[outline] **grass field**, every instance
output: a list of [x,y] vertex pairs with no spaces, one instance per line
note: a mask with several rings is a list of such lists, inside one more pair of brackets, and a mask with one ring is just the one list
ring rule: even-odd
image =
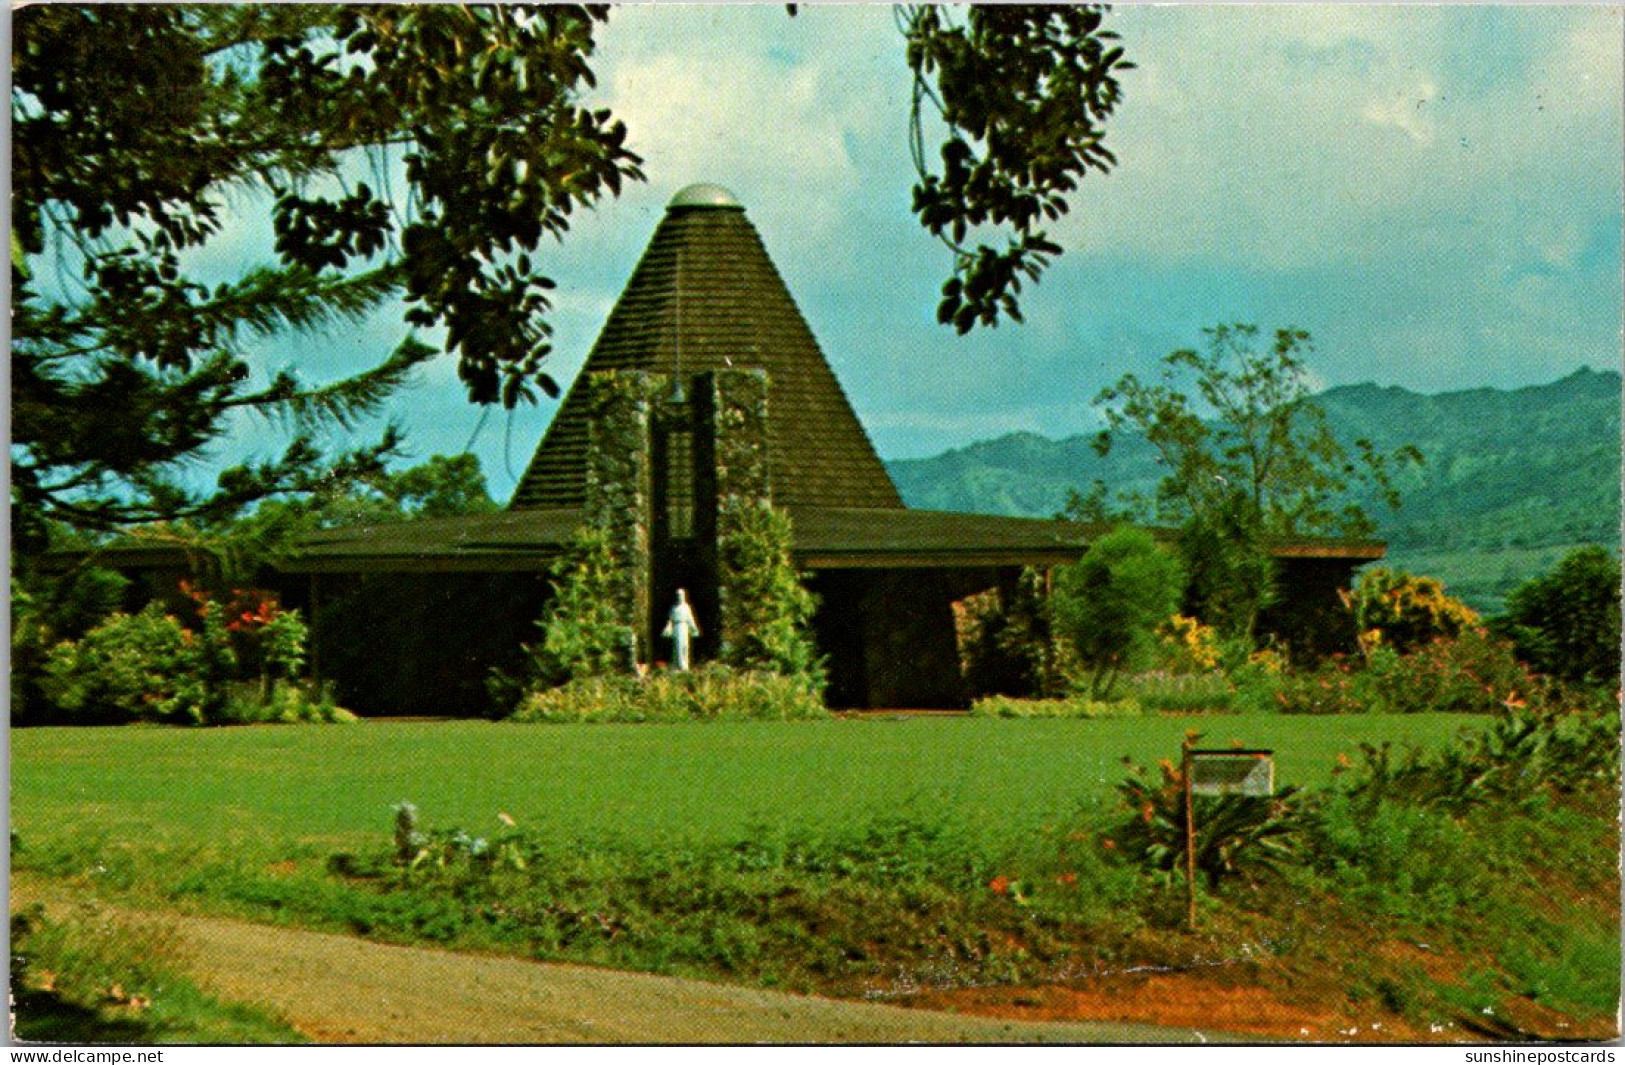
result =
[[[1172,972],[1182,995],[1222,1003],[1238,978],[1286,1017],[1315,1019],[1314,1038],[1344,1037],[1355,1019],[1377,1017],[1391,1038],[1431,1037],[1470,1023],[1494,1039],[1618,1032],[1617,788],[1608,783],[1567,791],[1531,777],[1526,793],[1438,809],[1419,799],[1357,797],[1361,743],[1443,749],[1469,728],[1483,734],[1457,749],[1476,766],[1489,720],[1437,714],[1316,717],[1261,715],[1022,720],[877,716],[824,721],[528,726],[482,722],[379,722],[321,727],[23,729],[11,732],[13,864],[27,876],[134,909],[227,915],[381,939],[848,996],[941,994],[952,1009],[986,989],[1058,985],[1083,973]],[[1269,816],[1294,817],[1289,861],[1202,887],[1202,929],[1187,931],[1178,883],[1126,860],[1139,819],[1116,795],[1128,758],[1144,766],[1176,757],[1190,727],[1204,731],[1203,746],[1273,748],[1279,784],[1310,787]],[[393,806],[415,803],[426,835],[397,852]],[[1311,1031],[1297,1022],[1256,1029],[1288,1040]],[[1209,975],[1215,955],[1243,968]],[[1355,765],[1329,788],[1342,754]],[[100,1002],[99,976],[79,998]]]
[[1008,721],[932,718],[643,725],[521,726],[469,721],[430,723],[371,722],[349,727],[256,727],[198,730],[137,727],[14,730],[11,734],[12,826],[28,843],[84,836],[171,846],[304,843],[337,847],[377,846],[389,836],[392,805],[407,799],[418,806],[427,825],[494,831],[501,811],[537,833],[587,837],[606,830],[636,840],[737,838],[755,824],[799,827],[858,821],[886,813],[952,810],[971,832],[1003,835],[1035,828],[1084,804],[1110,800],[1126,755],[1144,764],[1178,756],[1181,737],[1190,726],[1205,730],[1204,746],[1273,747],[1282,784],[1324,784],[1339,753],[1355,755],[1359,742],[1440,745],[1473,721],[1458,715],[1323,717],[1261,716]]

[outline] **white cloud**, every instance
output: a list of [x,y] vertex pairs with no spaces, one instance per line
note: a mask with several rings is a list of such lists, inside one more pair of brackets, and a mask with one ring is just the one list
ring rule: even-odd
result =
[[[1622,12],[1608,8],[1399,6],[1119,7],[1111,16],[1137,69],[1124,75],[1126,97],[1107,134],[1122,163],[1111,175],[1087,177],[1057,235],[1070,250],[1022,300],[1030,323],[959,338],[932,322],[936,291],[948,269],[946,254],[918,229],[908,210],[908,79],[888,7],[804,5],[793,19],[779,6],[615,7],[594,65],[601,81],[591,100],[625,120],[651,180],[576,220],[563,247],[549,249],[548,271],[560,282],[552,372],[565,384],[588,350],[673,192],[691,181],[717,181],[738,193],[884,455],[914,455],[1025,427],[1054,435],[1088,429],[1094,393],[1177,346],[1198,343],[1200,326],[1235,320],[1310,328],[1319,343],[1314,366],[1331,384],[1370,379],[1424,389],[1523,384],[1618,360]],[[440,360],[401,410],[420,453],[462,445],[479,415],[465,403],[450,360]],[[500,493],[506,464],[521,469],[553,406],[488,420],[479,447]]]
[[[1123,163],[1110,178],[1085,181],[1070,237],[1082,247],[1135,250],[1175,261],[1205,256],[1259,267],[1293,267],[1394,254],[1395,235],[1385,222],[1399,216],[1417,219],[1455,208],[1463,226],[1449,238],[1466,249],[1483,233],[1480,219],[1506,212],[1531,184],[1615,183],[1618,179],[1618,15],[1560,9],[1516,9],[1510,27],[1490,26],[1499,39],[1519,30],[1532,38],[1509,58],[1486,56],[1478,69],[1456,56],[1473,10],[1323,6],[1119,9],[1126,45],[1142,69],[1125,75],[1125,100],[1107,135]],[[1601,170],[1596,165],[1611,149],[1613,162]],[[1554,43],[1550,61],[1539,58]]]
[[900,49],[885,8],[804,9],[792,20],[781,7],[739,5],[710,7],[633,7],[617,9],[604,36],[600,98],[628,125],[631,147],[645,157],[649,195],[663,202],[679,187],[699,180],[728,185],[746,204],[759,224],[785,221],[806,238],[849,238],[852,205],[867,194],[865,164],[854,153],[886,136],[887,114],[875,105],[888,94],[877,72]]

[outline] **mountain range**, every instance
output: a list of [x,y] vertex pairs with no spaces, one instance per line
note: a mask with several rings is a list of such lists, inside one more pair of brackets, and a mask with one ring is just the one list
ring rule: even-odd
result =
[[[1496,612],[1510,588],[1547,569],[1574,545],[1598,543],[1618,548],[1621,532],[1621,377],[1618,372],[1582,369],[1554,383],[1510,390],[1486,388],[1431,394],[1366,383],[1329,389],[1316,396],[1336,437],[1347,446],[1363,437],[1385,452],[1410,443],[1423,452],[1423,466],[1404,470],[1398,481],[1403,506],[1392,512],[1374,498],[1357,497],[1389,543],[1388,565],[1441,577],[1452,591],[1483,611]],[[1092,433],[1057,440],[1021,431],[924,458],[886,463],[907,505],[915,508],[1045,517],[1061,511],[1071,490],[1086,491],[1098,478],[1115,493],[1138,492],[1149,496],[1163,474],[1149,445],[1139,438],[1119,439],[1105,459],[1094,453]]]

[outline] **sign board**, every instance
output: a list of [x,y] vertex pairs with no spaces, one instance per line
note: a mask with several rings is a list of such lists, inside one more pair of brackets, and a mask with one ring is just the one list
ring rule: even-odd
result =
[[1189,753],[1191,792],[1197,795],[1220,795],[1235,794],[1255,796],[1270,796],[1274,790],[1273,752],[1269,750],[1209,750],[1191,749]]

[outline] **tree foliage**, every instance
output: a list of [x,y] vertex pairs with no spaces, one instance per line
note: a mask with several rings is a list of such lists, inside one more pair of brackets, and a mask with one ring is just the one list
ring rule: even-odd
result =
[[1118,673],[1154,647],[1156,629],[1177,611],[1184,578],[1178,558],[1158,545],[1147,531],[1124,527],[1096,541],[1080,561],[1056,571],[1052,607],[1056,634],[1073,644],[1083,665],[1092,671],[1090,694],[1095,700],[1107,697]]
[[1619,560],[1605,548],[1593,546],[1575,549],[1564,557],[1553,571],[1526,582],[1510,595],[1505,616],[1497,625],[1513,640],[1519,657],[1540,672],[1576,683],[1617,683],[1620,676],[1621,634],[1621,570]]
[[1105,456],[1117,436],[1136,432],[1152,446],[1166,472],[1148,516],[1184,524],[1184,554],[1191,569],[1193,606],[1233,635],[1251,635],[1258,614],[1268,603],[1274,581],[1268,547],[1271,540],[1307,535],[1371,536],[1376,526],[1362,507],[1347,498],[1353,484],[1366,483],[1391,508],[1400,505],[1390,474],[1400,464],[1422,461],[1420,453],[1409,445],[1385,454],[1363,438],[1347,448],[1330,432],[1323,409],[1313,401],[1306,360],[1313,347],[1307,331],[1279,329],[1266,347],[1256,326],[1237,323],[1205,329],[1206,350],[1183,349],[1164,357],[1161,379],[1151,384],[1130,373],[1095,398],[1108,424],[1097,439],[1096,450]]
[[1368,482],[1391,508],[1399,505],[1389,472],[1399,463],[1422,461],[1414,447],[1383,455],[1367,440],[1355,440],[1352,453],[1330,432],[1323,409],[1312,399],[1307,357],[1313,352],[1310,335],[1302,330],[1278,329],[1268,347],[1261,347],[1258,327],[1239,323],[1205,329],[1206,350],[1179,349],[1164,358],[1160,383],[1147,383],[1130,373],[1095,398],[1108,424],[1095,445],[1101,454],[1109,452],[1114,436],[1128,431],[1143,434],[1167,471],[1156,500],[1161,515],[1178,520],[1196,516],[1213,522],[1226,513],[1246,514],[1268,536],[1324,535],[1370,536],[1376,528],[1364,509],[1344,499],[1354,482]]
[[[1035,282],[1061,249],[1040,226],[1057,221],[1069,210],[1069,196],[1088,172],[1107,173],[1117,160],[1104,144],[1105,124],[1121,97],[1116,73],[1132,68],[1114,32],[1103,28],[1105,9],[1099,6],[972,5],[964,9],[963,23],[954,21],[953,9],[933,4],[898,8],[898,22],[907,42],[907,61],[914,76],[911,150],[919,180],[913,190],[913,208],[922,225],[950,248],[955,268],[942,290],[937,319],[963,335],[978,325],[996,325],[1001,315],[1022,321],[1018,299],[1024,279]],[[947,129],[940,148],[940,170],[927,162],[924,127],[929,113]],[[985,234],[990,242],[971,243],[972,234]]]
[[[216,582],[252,582],[297,546],[298,539],[321,530],[497,512],[499,506],[491,497],[477,456],[466,453],[453,456],[433,455],[420,464],[393,471],[375,468],[346,477],[329,477],[295,497],[262,500],[237,517],[150,523],[130,531],[128,539],[147,544],[178,547],[187,551],[196,573]],[[34,585],[46,578],[30,573],[27,579]],[[87,545],[93,560],[95,545]]]
[[[610,9],[591,5],[31,5],[13,20],[13,489],[21,540],[38,547],[49,519],[98,532],[164,519],[218,520],[257,499],[374,471],[397,444],[392,431],[370,445],[327,456],[318,431],[375,412],[419,364],[438,353],[453,357],[471,401],[510,407],[559,390],[545,371],[553,284],[537,251],[547,238],[563,239],[574,215],[644,177],[623,126],[609,111],[587,105],[597,41]],[[1100,126],[1119,98],[1114,72],[1127,66],[1094,8],[971,8],[961,27],[940,8],[920,7],[902,17],[917,102],[931,100],[946,128],[942,174],[925,174],[922,125],[913,138],[922,176],[915,203],[922,225],[955,247],[955,274],[945,287],[943,317],[961,331],[1019,313],[1016,294],[1059,250],[1036,225],[1061,216],[1081,174],[1111,165]],[[392,354],[337,381],[313,382],[293,368],[262,374],[250,346],[363,318],[397,301],[410,328],[441,330],[434,346],[411,336]],[[239,427],[246,411],[276,418],[294,430],[281,455],[233,466],[204,488],[183,467]],[[266,260],[229,276],[230,242],[266,214],[274,244]],[[966,246],[973,228],[1007,231],[1006,249]]]
[[[581,103],[603,7],[41,5],[17,12],[13,56],[14,497],[24,520],[53,518],[91,530],[178,517],[216,518],[268,493],[315,488],[331,475],[370,471],[395,445],[393,433],[324,465],[313,431],[373,411],[434,349],[413,338],[377,365],[334,383],[310,384],[290,368],[260,380],[244,352],[249,342],[360,318],[399,297],[412,327],[441,326],[471,400],[514,405],[539,387],[557,391],[539,367],[548,350],[549,280],[529,255],[545,237],[562,237],[572,214],[642,175],[618,121]],[[208,492],[185,485],[178,468],[228,431],[243,410],[291,422],[296,434],[280,458],[228,468]],[[275,257],[228,280],[212,284],[205,264],[246,210],[269,201]]]

